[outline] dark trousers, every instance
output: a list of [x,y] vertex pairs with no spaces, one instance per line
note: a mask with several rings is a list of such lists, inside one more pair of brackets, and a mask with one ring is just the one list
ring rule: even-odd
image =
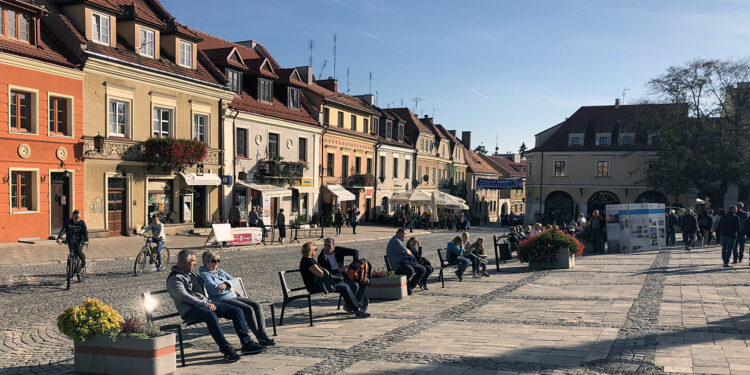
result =
[[603,253],[604,251],[603,246],[603,242],[602,233],[601,229],[591,229],[591,239],[593,243],[594,249],[595,252],[599,253],[599,252]]
[[337,223],[336,228],[336,234],[339,235],[341,234],[341,225],[338,225]]
[[361,285],[359,282],[348,279],[344,274],[344,277],[343,283],[349,286],[350,289],[354,295],[356,301],[358,306],[362,307],[362,303],[364,299],[367,289],[367,285]]
[[84,267],[86,264],[86,259],[85,255],[82,250],[85,243],[81,242],[77,242],[79,243],[68,243],[69,251],[74,253],[80,258],[81,262],[81,267]]
[[477,255],[473,254],[468,254],[464,256],[469,259],[471,262],[473,273],[478,273],[480,261],[478,260],[480,259]]
[[711,228],[709,227],[700,227],[700,232],[703,240],[700,244],[706,245],[710,244],[712,236]]
[[405,275],[407,278],[408,286],[410,290],[419,284],[420,285],[424,285],[426,282],[428,274],[426,269],[424,266],[417,264],[411,265],[403,265],[395,270],[395,274],[401,275]]
[[458,268],[456,272],[459,275],[463,275],[463,274],[470,264],[470,260],[462,256],[461,256],[454,258],[454,260],[450,262],[451,265],[456,264],[458,265]]
[[278,225],[279,238],[280,240],[286,237],[286,229],[284,225]]
[[358,224],[358,222],[352,222],[351,226],[353,230],[353,234],[356,234],[356,228]]
[[666,244],[667,246],[671,246],[675,245],[676,241],[676,234],[674,230],[668,230],[667,233],[667,239]]
[[683,232],[683,240],[685,248],[686,249],[690,249],[688,248],[694,247],[695,238],[696,234],[695,232]]
[[745,240],[745,236],[743,235],[738,235],[735,240],[733,247],[733,260],[736,262],[741,262],[743,258],[744,254]]
[[195,306],[186,312],[182,317],[185,320],[192,320],[206,323],[210,334],[222,353],[226,353],[233,348],[226,339],[221,329],[219,318],[220,317],[232,320],[234,328],[240,340],[243,345],[252,342],[242,309],[222,302],[215,303],[216,311],[212,312],[208,308]]
[[722,260],[725,265],[729,264],[730,258],[732,254],[732,250],[735,242],[735,238],[727,236],[721,236],[722,254]]
[[[359,302],[357,301],[355,293],[352,289],[348,283],[342,282],[343,283],[334,284],[333,286],[334,290],[340,294],[343,298],[346,306],[350,309],[354,311],[359,310],[360,306]],[[358,284],[355,288],[359,288]]]
[[224,300],[221,302],[238,307],[242,310],[248,327],[259,340],[262,339],[266,340],[270,339],[266,331],[265,320],[261,305],[255,301],[242,297],[236,297],[238,298]]

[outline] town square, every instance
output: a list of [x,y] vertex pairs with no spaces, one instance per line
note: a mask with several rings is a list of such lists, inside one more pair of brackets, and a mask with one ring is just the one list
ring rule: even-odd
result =
[[750,50],[747,45],[750,4],[741,1],[509,2],[286,0],[267,3],[227,0],[0,0],[0,374],[750,374],[750,256],[744,257],[750,223]]

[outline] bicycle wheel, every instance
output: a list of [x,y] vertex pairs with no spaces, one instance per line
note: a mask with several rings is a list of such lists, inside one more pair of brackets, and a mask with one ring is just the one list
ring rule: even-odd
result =
[[134,275],[136,276],[140,275],[143,271],[144,270],[147,258],[147,253],[146,249],[142,249],[138,254],[135,261],[134,266]]
[[66,276],[66,290],[69,290],[73,274],[74,269],[73,260],[71,256],[69,256],[67,261]]
[[81,267],[81,260],[78,258],[76,258],[77,279],[79,283],[83,283],[85,280],[85,269]]
[[170,258],[170,253],[169,249],[165,246],[161,249],[161,261],[158,267],[156,269],[160,271],[163,270],[168,266]]

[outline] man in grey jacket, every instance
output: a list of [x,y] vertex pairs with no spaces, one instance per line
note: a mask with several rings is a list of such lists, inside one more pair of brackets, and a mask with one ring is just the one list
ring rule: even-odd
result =
[[239,360],[239,356],[223,335],[219,321],[219,317],[232,320],[236,332],[243,346],[241,350],[242,354],[255,354],[264,351],[265,347],[255,343],[249,335],[248,329],[244,315],[240,308],[221,302],[211,303],[207,297],[203,281],[199,276],[192,272],[196,263],[196,257],[192,251],[186,249],[179,252],[177,266],[173,267],[171,272],[167,279],[167,289],[182,319],[186,321],[198,321],[206,323],[210,333],[223,355],[226,361],[233,362]]

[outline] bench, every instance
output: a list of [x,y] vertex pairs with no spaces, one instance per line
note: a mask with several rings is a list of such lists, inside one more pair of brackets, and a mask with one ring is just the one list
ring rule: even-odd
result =
[[[286,306],[293,301],[306,298],[308,306],[310,326],[313,326],[311,293],[308,292],[303,282],[300,270],[295,270],[279,271],[279,277],[283,294],[282,307],[278,326],[283,326],[283,319]],[[341,295],[339,295],[337,310],[340,310],[342,301]]]
[[393,270],[388,257],[387,255],[384,255],[384,260],[387,272],[388,271],[395,271]]
[[512,258],[510,247],[508,243],[501,237],[493,235],[496,267],[497,272],[501,271],[499,265],[501,260],[504,264],[505,263]]
[[[168,290],[162,290],[146,292],[141,295],[147,322],[157,322],[176,317],[181,319],[179,313],[175,311],[174,303],[169,295]],[[198,321],[191,321],[181,320],[180,323],[167,324],[158,326],[161,331],[172,330],[177,329],[179,347],[180,351],[181,365],[185,367],[185,363],[183,337],[183,326],[187,327],[193,325],[204,322]],[[236,277],[239,286],[235,291],[239,297],[247,297],[242,278]],[[161,306],[165,311],[161,314],[154,314]],[[165,306],[172,306],[171,310]],[[272,321],[273,319],[273,307],[272,305]],[[164,299],[166,303],[159,302]]]
[[442,288],[444,288],[445,287],[444,282],[444,269],[453,266],[457,265],[457,263],[452,263],[447,261],[446,250],[441,248],[436,250],[438,251],[437,252],[439,257],[440,265],[439,280],[440,280],[442,284]]

